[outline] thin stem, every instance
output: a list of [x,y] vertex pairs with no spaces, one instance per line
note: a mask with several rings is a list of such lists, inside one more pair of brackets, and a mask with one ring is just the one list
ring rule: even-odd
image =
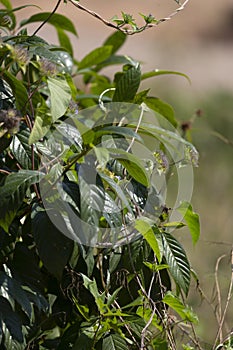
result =
[[182,5],[169,15],[167,17],[157,20],[156,23],[147,23],[141,27],[136,29],[137,30],[132,30],[125,28],[124,27],[125,24],[123,24],[123,27],[119,25],[117,25],[103,18],[101,15],[94,11],[89,9],[82,5],[80,3],[78,0],[69,0],[74,6],[83,11],[89,14],[103,23],[107,26],[113,28],[122,32],[127,35],[131,35],[139,33],[147,29],[158,26],[161,23],[167,21],[171,19],[177,14],[183,10],[190,0],[186,0]]
[[39,31],[49,20],[57,10],[62,1],[63,0],[58,0],[58,1],[55,7],[51,13],[49,15],[45,21],[41,23],[41,25],[36,29],[32,35],[33,36],[35,36]]
[[226,316],[227,311],[229,306],[230,301],[232,297],[233,283],[233,248],[232,246],[231,253],[231,277],[228,292],[226,303],[225,307],[220,319],[218,331],[216,336],[213,348],[214,350],[219,338],[221,343],[223,342],[223,338],[222,331],[223,326]]

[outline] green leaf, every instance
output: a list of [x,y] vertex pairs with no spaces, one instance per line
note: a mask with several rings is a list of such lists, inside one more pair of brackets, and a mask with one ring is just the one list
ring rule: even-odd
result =
[[153,223],[148,219],[146,218],[140,219],[142,218],[138,219],[137,219],[135,223],[135,228],[141,233],[143,237],[148,243],[152,249],[156,256],[160,264],[162,258],[160,248],[158,242],[156,238],[156,235],[152,227]]
[[80,203],[81,208],[80,210],[81,214],[81,218],[87,223],[92,226],[99,227],[99,220],[102,215],[102,212],[104,208],[105,196],[104,190],[101,179],[97,174],[96,184],[93,183],[92,174],[93,176],[93,168],[81,163],[79,170],[79,181],[80,191],[81,205]]
[[104,46],[97,48],[92,51],[88,54],[80,61],[78,66],[79,70],[90,67],[95,66],[100,63],[104,61],[110,57],[112,53],[112,46]]
[[38,171],[26,170],[20,170],[19,172],[13,173],[7,176],[4,185],[0,187],[0,196],[1,200],[0,205],[0,225],[4,230],[8,232],[8,229],[16,214],[18,209],[22,204],[22,202],[26,194],[27,189],[32,185],[40,181],[44,174]]
[[43,208],[36,204],[33,207],[31,217],[32,215],[32,226],[33,234],[38,251],[41,259],[48,271],[52,274],[59,280],[62,278],[63,270],[69,259],[72,253],[73,247],[73,241],[70,240],[55,227],[50,220],[46,212]]
[[130,176],[131,176],[137,181],[147,187],[149,186],[149,179],[148,174],[146,170],[142,164],[140,162],[139,158],[138,158],[132,154],[127,152],[120,149],[108,148],[110,149],[108,149],[112,157],[113,158],[118,160],[125,168],[128,172]]
[[[49,131],[52,124],[52,119],[51,115],[48,114],[47,108],[39,108],[37,111],[37,113],[34,125],[29,138],[29,145],[31,145],[35,143],[45,136],[48,132]],[[44,110],[44,114],[43,112]]]
[[104,294],[100,294],[95,280],[92,280],[83,274],[82,275],[83,279],[85,288],[88,289],[94,298],[97,306],[100,312],[101,313],[105,312],[105,303],[104,305],[105,296]]
[[25,312],[29,318],[31,317],[32,309],[31,305],[26,293],[22,288],[20,284],[14,279],[8,276],[4,273],[0,271],[0,287],[1,285],[0,295],[4,296],[9,295],[12,299],[16,300]]
[[109,335],[103,339],[103,341],[102,350],[128,350],[128,347],[126,341],[118,334],[111,334]]
[[183,77],[187,79],[190,84],[191,82],[191,81],[189,77],[185,74],[180,72],[175,71],[163,70],[156,69],[152,71],[142,74],[141,79],[142,80],[144,80],[153,77],[163,75],[178,75]]
[[11,151],[14,156],[19,164],[25,169],[31,169],[32,165],[31,160],[32,154],[32,150],[28,143],[30,134],[30,131],[27,129],[23,129],[18,132],[18,133],[14,135],[10,146]]
[[183,202],[178,208],[177,210],[184,216],[184,219],[186,222],[190,231],[192,237],[192,241],[194,245],[196,244],[199,238],[200,234],[200,228],[199,215],[193,211],[191,204],[187,202]]
[[169,265],[164,264],[160,264],[158,265],[157,263],[143,262],[145,266],[146,266],[151,270],[154,272],[155,272],[165,269],[169,268]]
[[11,305],[7,299],[1,296],[0,297],[0,319],[6,326],[10,333],[13,338],[14,339],[21,343],[23,342],[22,325],[21,320],[17,313],[14,312]]
[[1,2],[7,9],[11,10],[12,8],[12,6],[10,0],[0,0],[0,4]]
[[141,73],[140,66],[139,64],[135,66],[133,66],[123,73],[119,79],[116,84],[116,89],[113,98],[113,102],[125,102],[132,101],[137,92],[138,89],[140,84],[141,78]]
[[141,137],[140,136],[140,135],[130,128],[126,127],[112,126],[105,126],[107,127],[103,127],[95,133],[96,137],[97,138],[103,135],[108,134],[106,135],[113,134],[120,135],[124,137],[128,137],[132,139],[134,139],[142,143],[143,142]]
[[3,77],[10,86],[11,88],[16,101],[16,108],[22,112],[25,112],[28,102],[28,96],[27,91],[25,87],[21,81],[17,79],[14,75],[7,71],[4,71],[3,73]]
[[177,127],[177,121],[176,121],[173,108],[168,104],[158,98],[154,97],[146,97],[146,98],[144,101],[148,107],[157,112],[163,116],[175,127]]
[[127,208],[130,213],[132,213],[132,210],[129,203],[127,198],[124,193],[121,187],[110,177],[106,175],[106,174],[99,171],[98,172],[98,173],[102,179],[108,183],[111,188],[115,191],[119,198],[122,202],[122,206],[123,205]]
[[198,320],[197,316],[189,307],[185,306],[179,298],[173,295],[171,291],[168,291],[164,297],[162,301],[167,305],[177,312],[183,320],[187,321],[198,324]]
[[190,282],[191,271],[190,267],[185,251],[181,245],[172,235],[168,233],[164,233],[162,236],[164,250],[164,254],[166,261],[169,266],[169,270],[178,287],[182,289],[187,296],[189,290]]
[[48,80],[48,88],[50,93],[51,105],[51,112],[52,118],[54,122],[62,116],[64,115],[69,105],[69,103],[71,99],[71,91],[69,86],[66,80],[65,79],[49,77]]
[[112,46],[112,50],[111,54],[112,54],[116,53],[119,49],[124,43],[127,37],[127,35],[120,31],[115,31],[114,33],[107,38],[103,45],[106,46]]
[[57,32],[59,41],[61,47],[66,49],[71,55],[72,57],[73,55],[73,49],[72,45],[68,36],[65,32],[64,30],[59,27],[56,28]]
[[[136,311],[137,315],[138,315],[143,318],[146,323],[151,319],[152,315],[152,311],[148,306],[147,308],[143,306],[139,306]],[[158,318],[156,314],[154,314],[151,324],[155,327],[161,331],[162,331],[162,327]]]
[[53,13],[52,17],[50,12],[41,12],[43,13],[39,13],[32,16],[28,19],[21,21],[20,26],[21,27],[26,25],[30,23],[41,22],[48,21],[46,22],[52,25],[56,28],[59,28],[72,33],[77,36],[77,34],[76,30],[73,24],[68,17],[62,15],[57,13]]

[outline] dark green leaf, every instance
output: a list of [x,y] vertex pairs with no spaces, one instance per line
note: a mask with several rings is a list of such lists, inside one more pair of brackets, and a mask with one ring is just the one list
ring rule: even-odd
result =
[[11,278],[4,273],[0,271],[0,283],[1,289],[0,294],[4,295],[4,296],[8,295],[19,303],[19,304],[25,312],[30,319],[32,311],[31,305],[28,298],[26,293],[22,288],[21,286],[15,279]]
[[147,97],[145,100],[146,105],[153,110],[154,110],[163,116],[175,127],[177,127],[177,121],[176,121],[173,108],[168,104],[164,102],[158,98],[154,97]]
[[76,30],[73,24],[68,17],[55,13],[51,16],[51,12],[41,12],[43,13],[39,13],[32,16],[28,19],[21,21],[20,25],[21,27],[26,25],[30,23],[41,22],[47,21],[47,23],[49,23],[54,26],[72,33],[77,36],[77,34]]
[[11,88],[16,101],[16,108],[22,112],[25,112],[27,106],[28,100],[28,96],[27,91],[23,83],[14,76],[14,75],[7,71],[5,71],[4,70],[3,77],[10,86]]
[[11,305],[7,299],[1,296],[0,297],[0,319],[3,323],[4,322],[10,333],[13,338],[14,339],[21,343],[23,342],[22,325],[21,321],[19,317],[12,309]]
[[97,48],[92,51],[88,54],[80,61],[78,66],[79,70],[90,67],[95,66],[100,63],[104,61],[109,58],[112,52],[112,46],[104,46]]
[[128,347],[126,341],[118,334],[111,334],[109,335],[103,339],[103,344],[102,349],[105,350],[128,350]]
[[116,53],[118,50],[124,43],[127,37],[127,35],[120,31],[115,31],[112,35],[108,37],[106,41],[104,42],[104,46],[112,46],[112,54]]
[[73,55],[73,50],[72,45],[68,36],[65,32],[64,30],[59,27],[56,27],[59,41],[61,47],[66,49],[71,55],[72,57]]
[[32,153],[32,149],[29,145],[28,140],[29,142],[30,131],[27,129],[23,129],[13,136],[12,142],[10,146],[11,151],[14,156],[20,165],[25,169],[31,169],[32,165],[31,161]]
[[40,180],[44,174],[38,171],[26,170],[20,170],[19,172],[8,175],[5,182],[3,186],[0,187],[0,196],[1,200],[0,205],[0,226],[6,231],[8,231],[9,226],[14,218],[18,209],[21,205],[24,198],[27,190],[31,185],[36,183],[40,181]]
[[184,216],[184,219],[186,222],[190,231],[192,238],[193,245],[194,244],[196,244],[199,238],[200,234],[200,228],[199,215],[193,211],[191,204],[187,202],[183,202],[178,208],[177,210]]
[[69,259],[72,253],[73,247],[73,242],[64,235],[53,225],[44,209],[38,205],[34,205],[32,213],[32,225],[33,233],[37,248],[41,259],[48,271],[60,280],[63,274],[63,270]]
[[117,159],[126,169],[131,176],[137,181],[147,187],[149,186],[149,179],[148,174],[146,170],[142,164],[140,162],[139,158],[138,158],[132,154],[127,152],[120,149],[109,148],[109,152],[111,153],[112,158]]
[[190,282],[191,271],[189,263],[185,252],[183,248],[179,242],[169,233],[165,233],[162,235],[164,251],[164,255],[166,259],[166,261],[169,266],[169,270],[172,276],[176,283],[185,293],[187,295],[189,290]]
[[134,98],[139,87],[141,79],[141,73],[140,66],[139,64],[135,66],[133,66],[123,73],[119,79],[116,84],[116,89],[113,98],[113,102],[125,102],[132,101]]
[[79,172],[79,184],[80,188],[81,208],[81,218],[87,223],[92,226],[99,227],[99,220],[102,214],[104,208],[105,196],[104,189],[101,180],[98,174],[97,179],[98,183],[94,184],[95,177],[92,177],[92,174],[94,174],[94,170],[90,167],[86,165],[81,164]]

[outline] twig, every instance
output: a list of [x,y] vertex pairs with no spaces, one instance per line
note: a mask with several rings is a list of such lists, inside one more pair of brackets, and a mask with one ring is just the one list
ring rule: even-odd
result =
[[120,26],[113,23],[103,18],[101,15],[94,11],[89,9],[82,5],[80,3],[78,0],[69,0],[69,2],[79,9],[89,14],[93,17],[99,20],[107,26],[113,28],[122,32],[127,35],[131,35],[139,33],[147,29],[158,26],[161,23],[167,21],[171,19],[177,14],[183,10],[190,0],[186,0],[182,5],[169,15],[167,17],[157,20],[156,23],[147,23],[143,26],[135,30],[131,30]]
[[54,9],[50,13],[45,21],[41,23],[41,25],[36,29],[32,35],[33,36],[35,36],[39,31],[49,20],[57,10],[62,1],[63,0],[58,0],[58,1]]
[[218,302],[216,310],[216,316],[218,323],[218,331],[215,342],[217,342],[218,337],[220,338],[220,342],[221,342],[223,338],[222,331],[222,327],[220,327],[221,323],[222,315],[222,310],[221,293],[218,277],[219,265],[221,261],[226,255],[221,255],[217,260],[215,268],[215,280],[217,296],[217,300]]
[[230,301],[232,297],[233,283],[233,248],[232,246],[231,253],[231,278],[230,282],[227,296],[226,303],[223,313],[221,316],[221,317],[217,334],[215,340],[213,348],[214,350],[215,348],[219,338],[221,343],[223,342],[222,330],[223,326],[226,316],[227,311],[229,306]]

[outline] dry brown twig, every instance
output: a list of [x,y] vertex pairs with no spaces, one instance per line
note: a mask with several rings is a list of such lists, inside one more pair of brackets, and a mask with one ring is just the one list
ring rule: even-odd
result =
[[233,287],[233,247],[232,247],[230,256],[231,266],[231,276],[227,295],[225,307],[223,311],[222,312],[222,307],[221,294],[219,286],[218,275],[219,264],[221,260],[226,256],[224,255],[222,256],[217,260],[215,272],[215,278],[217,291],[218,303],[218,312],[216,312],[217,319],[219,324],[218,329],[214,343],[213,348],[213,350],[215,349],[218,342],[222,343],[224,342],[223,335],[223,329],[224,323],[226,319],[226,315],[229,307],[230,301],[232,297]]
[[162,18],[158,20],[154,23],[147,23],[143,26],[139,28],[136,31],[134,30],[127,29],[119,26],[110,21],[105,19],[101,15],[94,11],[89,9],[86,7],[80,4],[81,3],[77,0],[67,0],[71,3],[77,8],[89,14],[93,17],[99,20],[106,25],[106,26],[111,27],[124,33],[128,35],[132,35],[143,31],[144,30],[154,27],[158,26],[161,23],[167,21],[171,19],[180,12],[183,11],[186,6],[190,0],[186,0],[173,12],[166,17]]

